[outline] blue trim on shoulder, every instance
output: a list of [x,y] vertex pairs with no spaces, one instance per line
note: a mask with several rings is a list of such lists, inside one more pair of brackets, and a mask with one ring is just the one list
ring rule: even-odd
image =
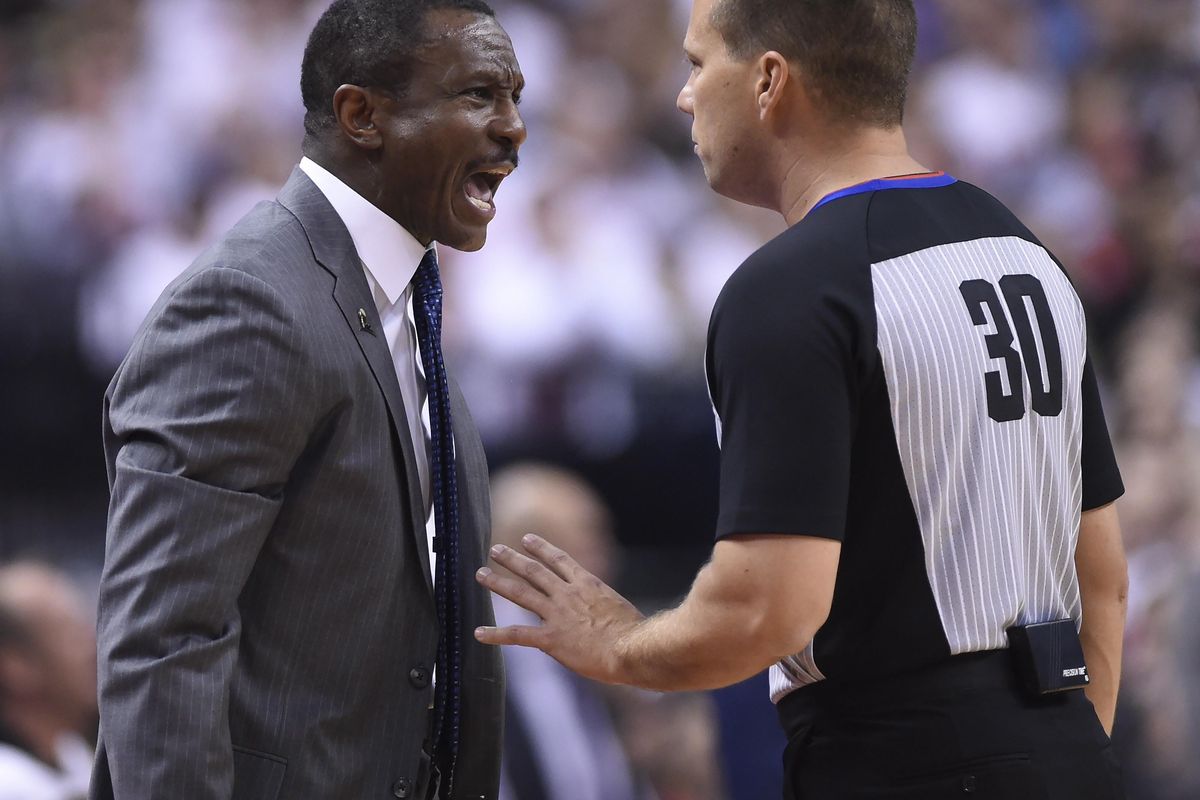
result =
[[957,182],[956,178],[948,174],[942,174],[916,176],[909,178],[888,178],[872,180],[836,191],[826,196],[813,207],[813,211],[833,201],[845,197],[870,192],[895,189],[917,189],[945,187]]

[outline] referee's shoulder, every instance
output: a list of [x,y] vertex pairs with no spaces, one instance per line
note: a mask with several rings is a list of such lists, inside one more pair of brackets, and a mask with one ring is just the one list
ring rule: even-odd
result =
[[866,235],[867,203],[853,196],[838,203],[818,208],[752,253],[733,273],[722,292],[727,298],[750,295],[772,297],[791,303],[815,299],[823,288],[858,283],[869,275],[870,262]]
[[933,188],[903,189],[876,192],[871,195],[865,225],[871,263],[879,263],[937,246],[986,238],[1017,237],[1042,247],[1041,242],[1001,201],[985,190],[959,178],[949,185]]

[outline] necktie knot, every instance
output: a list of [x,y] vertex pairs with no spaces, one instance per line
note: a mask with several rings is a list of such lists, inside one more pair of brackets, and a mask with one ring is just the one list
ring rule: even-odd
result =
[[440,310],[441,301],[443,293],[436,251],[431,246],[425,253],[414,276],[413,282],[418,301],[423,304],[432,303]]

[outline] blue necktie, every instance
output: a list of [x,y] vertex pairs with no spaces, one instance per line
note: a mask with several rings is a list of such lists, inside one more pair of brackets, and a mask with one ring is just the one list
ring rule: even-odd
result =
[[431,435],[430,455],[435,532],[434,551],[438,554],[435,579],[435,597],[439,626],[436,672],[434,743],[434,759],[441,775],[445,797],[451,796],[460,733],[462,669],[460,600],[459,595],[459,526],[457,486],[448,380],[441,349],[442,291],[435,250],[428,249],[413,279],[415,319],[428,398]]

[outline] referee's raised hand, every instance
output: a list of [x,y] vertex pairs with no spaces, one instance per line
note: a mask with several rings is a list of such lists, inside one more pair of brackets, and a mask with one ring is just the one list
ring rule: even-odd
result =
[[530,533],[521,540],[527,555],[498,544],[490,550],[492,558],[512,573],[512,578],[483,567],[476,573],[477,580],[488,589],[535,614],[543,621],[541,626],[479,627],[475,637],[482,643],[497,645],[516,645],[540,649],[568,668],[588,678],[608,683],[623,683],[619,666],[620,641],[644,619],[643,615],[625,598],[577,563],[568,553]]

